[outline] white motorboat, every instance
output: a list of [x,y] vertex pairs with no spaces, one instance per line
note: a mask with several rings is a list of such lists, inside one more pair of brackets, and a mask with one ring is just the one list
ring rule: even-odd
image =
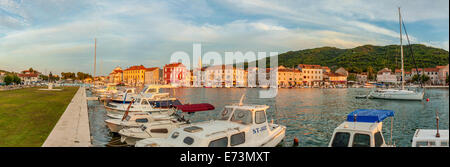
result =
[[449,137],[449,130],[439,130],[439,118],[438,113],[436,113],[436,117],[437,129],[417,129],[414,134],[412,141],[412,147],[448,147]]
[[[182,117],[175,113],[170,120],[161,120],[150,122],[144,124],[139,128],[128,128],[120,130],[119,133],[121,136],[121,142],[125,142],[129,145],[135,145],[136,141],[148,138],[165,138],[168,134],[172,132],[172,130],[181,126],[189,124],[189,122]],[[211,104],[203,103],[201,104],[192,104],[180,105],[176,106],[177,109],[186,112],[192,113],[200,111],[214,110],[215,108]]]
[[120,103],[129,103],[132,99],[132,97],[136,97],[136,95],[138,95],[135,88],[127,88],[121,92],[118,93],[113,95],[111,98],[111,102]]
[[403,100],[422,100],[424,95],[424,90],[419,91],[405,90],[404,87],[404,82],[405,84],[404,77],[404,67],[402,37],[402,21],[401,16],[400,9],[399,7],[399,12],[400,32],[400,42],[401,62],[401,88],[399,89],[389,89],[375,90],[371,91],[369,95],[368,96],[369,98],[382,99]]
[[183,121],[182,122],[175,120],[164,120],[162,121],[156,121],[147,123],[138,128],[125,128],[119,131],[119,133],[121,136],[121,141],[122,143],[126,143],[129,145],[135,145],[137,141],[149,138],[166,138],[170,132],[174,129],[180,127],[180,125],[183,125],[188,123]]
[[[135,102],[129,103],[128,104],[124,103],[117,103],[109,102],[105,104],[105,108],[110,109],[108,112],[110,114],[119,112],[120,113],[126,111],[129,106],[129,112],[166,112],[171,108],[176,105],[181,105],[181,101],[180,103],[176,98],[171,98],[169,97],[165,94],[153,94],[152,96],[148,97],[144,97],[135,99]],[[109,111],[112,110],[114,111]]]
[[220,119],[195,123],[175,129],[170,134],[167,138],[150,138],[138,141],[135,146],[140,147],[219,147],[273,147],[279,144],[284,139],[285,135],[286,127],[284,126],[272,123],[268,123],[266,115],[266,110],[270,107],[266,105],[241,105],[232,105],[226,106],[220,115]]
[[392,142],[392,125],[393,121],[394,111],[388,110],[361,109],[360,109],[359,109],[352,112],[347,115],[347,120],[338,126],[334,131],[331,139],[328,146],[331,147],[388,147],[393,145],[387,145],[384,138],[382,134],[382,128],[383,120],[388,117],[391,117],[391,144]]
[[159,115],[155,114],[151,114],[146,112],[142,112],[138,113],[134,113],[128,114],[125,118],[121,118],[125,116],[122,115],[120,118],[106,119],[105,122],[110,131],[116,133],[120,131],[121,129],[126,128],[140,127],[142,125],[151,122],[167,120],[176,119],[176,117],[172,116],[159,114]]
[[437,129],[417,129],[414,134],[412,142],[412,147],[449,147],[448,143],[449,141],[449,131],[447,130],[439,130],[439,132],[440,136],[438,137],[436,136],[437,132]]

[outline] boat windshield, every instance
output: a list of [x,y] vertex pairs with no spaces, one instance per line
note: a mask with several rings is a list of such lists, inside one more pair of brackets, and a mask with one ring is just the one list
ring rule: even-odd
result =
[[228,120],[232,112],[232,108],[224,108],[224,110],[220,112],[219,119],[220,120]]
[[242,110],[236,109],[234,113],[231,117],[230,121],[240,123],[245,125],[253,123],[252,122],[252,115],[250,111],[248,110]]
[[145,93],[145,92],[148,88],[148,86],[147,86],[145,87],[143,88],[145,89],[142,89],[141,93]]

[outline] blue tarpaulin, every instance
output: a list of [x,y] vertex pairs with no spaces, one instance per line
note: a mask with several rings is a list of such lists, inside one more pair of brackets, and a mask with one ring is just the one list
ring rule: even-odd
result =
[[[385,118],[394,116],[394,111],[390,110],[385,110],[367,109],[358,109],[348,114],[347,119],[347,121],[352,122],[357,121],[355,122],[369,122],[373,123],[376,122],[380,122],[384,120]],[[356,120],[355,119],[356,116]]]

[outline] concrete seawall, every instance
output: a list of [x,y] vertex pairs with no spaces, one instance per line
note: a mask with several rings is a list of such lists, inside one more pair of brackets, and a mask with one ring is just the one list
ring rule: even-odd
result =
[[89,124],[87,103],[85,87],[80,87],[63,114],[47,138],[42,147],[87,147],[91,146],[91,138]]

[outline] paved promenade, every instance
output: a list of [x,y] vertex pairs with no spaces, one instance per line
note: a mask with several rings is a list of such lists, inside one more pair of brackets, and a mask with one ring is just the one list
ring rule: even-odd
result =
[[44,143],[41,147],[87,147],[91,146],[91,139],[89,125],[87,105],[86,92],[84,87],[80,87],[70,103],[61,117]]

